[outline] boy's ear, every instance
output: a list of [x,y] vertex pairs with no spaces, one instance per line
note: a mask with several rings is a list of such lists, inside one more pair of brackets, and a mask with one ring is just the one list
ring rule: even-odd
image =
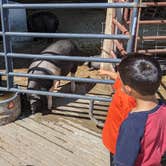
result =
[[125,84],[123,88],[125,93],[129,95],[131,95],[132,91],[132,88],[130,86],[126,85]]

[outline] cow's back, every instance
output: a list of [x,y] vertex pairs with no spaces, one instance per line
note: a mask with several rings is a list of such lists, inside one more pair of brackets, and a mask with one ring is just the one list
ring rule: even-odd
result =
[[[77,56],[79,52],[77,47],[75,43],[69,40],[60,40],[56,42],[47,47],[46,49],[41,52],[41,53],[47,55],[45,54],[53,55],[58,56],[56,55],[69,56]],[[51,60],[55,65],[61,69],[61,75],[67,75],[74,67],[78,66],[78,62],[76,61],[72,61],[56,60]]]

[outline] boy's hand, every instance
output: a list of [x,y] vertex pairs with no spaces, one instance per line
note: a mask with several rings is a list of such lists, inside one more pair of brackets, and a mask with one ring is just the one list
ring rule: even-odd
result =
[[112,71],[111,71],[100,69],[99,71],[98,69],[99,75],[104,76],[110,76],[112,80],[113,78],[115,81],[118,75],[116,72]]
[[99,71],[98,69],[99,75],[103,76],[101,75],[104,75],[109,76],[110,74],[110,72],[109,71],[100,69]]

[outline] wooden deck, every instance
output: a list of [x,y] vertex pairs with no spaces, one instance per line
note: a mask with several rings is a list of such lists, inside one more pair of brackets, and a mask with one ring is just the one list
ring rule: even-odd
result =
[[[0,166],[105,166],[109,165],[109,154],[103,145],[101,139],[101,133],[89,129],[81,124],[67,119],[61,115],[49,115],[55,117],[59,116],[60,118],[57,120],[50,120],[41,116],[38,120],[36,116],[32,116],[18,120],[13,123],[0,127]],[[86,119],[89,123],[93,123],[91,121]],[[79,115],[79,112],[76,111],[76,114]],[[69,108],[66,112],[70,112]],[[80,120],[83,122],[86,120]],[[76,110],[80,110],[79,108]],[[73,109],[73,107],[70,108]]]

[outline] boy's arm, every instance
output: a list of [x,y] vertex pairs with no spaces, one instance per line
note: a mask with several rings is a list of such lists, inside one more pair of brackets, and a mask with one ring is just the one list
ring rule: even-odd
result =
[[[138,117],[139,118],[130,118],[128,117],[124,122],[121,127],[119,133],[118,139],[116,147],[116,153],[114,158],[114,162],[115,166],[131,166],[135,165],[136,160],[138,156],[141,145],[141,139],[143,135],[144,131],[145,124],[146,122],[146,118],[143,119]],[[145,123],[142,122],[144,121]]]
[[109,76],[113,79],[116,80],[118,75],[117,72],[105,70],[100,69],[99,71],[99,75],[105,75]]

